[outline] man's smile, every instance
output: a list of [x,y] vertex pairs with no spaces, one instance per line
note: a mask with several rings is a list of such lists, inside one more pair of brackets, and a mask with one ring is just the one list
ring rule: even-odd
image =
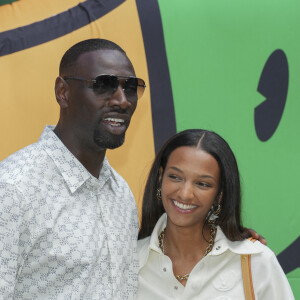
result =
[[125,120],[124,119],[114,118],[106,118],[102,121],[104,121],[104,123],[106,123],[112,126],[120,126],[125,123]]

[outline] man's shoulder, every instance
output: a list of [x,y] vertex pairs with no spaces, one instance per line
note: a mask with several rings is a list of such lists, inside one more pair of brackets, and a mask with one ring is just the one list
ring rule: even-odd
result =
[[20,176],[24,176],[37,165],[38,161],[42,160],[45,154],[42,148],[38,142],[27,146],[25,148],[21,149],[4,159],[0,164],[0,181],[4,181],[8,180],[13,181]]
[[127,182],[126,181],[114,168],[110,166],[111,174],[114,180],[118,183],[126,184],[127,186]]
[[113,181],[119,188],[127,189],[131,192],[130,188],[128,184],[124,178],[111,166],[110,165],[107,160],[107,162],[110,169],[112,182]]
[[38,142],[31,144],[13,153],[0,162],[0,166],[15,164],[21,163],[22,165],[22,161],[26,160],[29,158],[38,154],[37,152],[40,152],[40,148]]

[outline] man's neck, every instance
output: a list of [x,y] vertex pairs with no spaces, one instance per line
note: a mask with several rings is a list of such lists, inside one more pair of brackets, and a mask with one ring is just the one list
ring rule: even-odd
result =
[[94,177],[98,178],[102,167],[105,156],[106,150],[99,152],[77,151],[76,155],[72,152],[73,154],[81,163]]
[[57,136],[68,149],[78,160],[88,171],[90,174],[97,178],[98,178],[102,167],[103,163],[105,157],[106,149],[101,150],[97,150],[90,148],[74,139],[72,135],[64,131],[58,126],[55,127],[54,132]]

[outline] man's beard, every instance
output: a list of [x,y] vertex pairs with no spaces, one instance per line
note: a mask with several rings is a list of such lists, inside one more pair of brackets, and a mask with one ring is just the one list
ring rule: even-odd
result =
[[113,135],[106,132],[102,132],[99,130],[95,130],[94,133],[94,140],[95,144],[104,149],[114,149],[119,147],[124,143],[125,137],[125,131],[123,134],[119,135]]

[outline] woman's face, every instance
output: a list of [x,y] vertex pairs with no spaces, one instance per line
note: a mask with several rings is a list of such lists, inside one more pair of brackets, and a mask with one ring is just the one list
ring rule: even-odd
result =
[[170,154],[165,170],[160,170],[161,189],[163,205],[168,216],[168,223],[181,227],[194,226],[203,226],[206,217],[217,196],[220,182],[220,171],[219,166],[215,158],[206,152],[197,148],[184,146],[176,149]]

